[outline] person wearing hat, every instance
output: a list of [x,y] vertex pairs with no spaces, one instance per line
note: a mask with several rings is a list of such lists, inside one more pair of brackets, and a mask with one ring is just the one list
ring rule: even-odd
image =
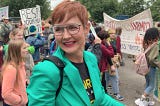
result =
[[9,40],[9,34],[12,29],[12,26],[9,22],[9,18],[5,16],[3,16],[2,19],[2,23],[0,25],[0,42],[4,43],[5,45]]
[[31,25],[28,30],[30,31],[28,32],[32,33],[27,36],[26,37],[26,41],[29,45],[30,43],[30,46],[34,46],[35,50],[35,51],[32,55],[33,59],[35,64],[39,62],[41,60],[40,57],[40,51],[39,53],[40,49],[39,51],[40,47],[41,47],[46,43],[45,39],[42,38],[40,33],[37,33],[37,29],[35,25]]

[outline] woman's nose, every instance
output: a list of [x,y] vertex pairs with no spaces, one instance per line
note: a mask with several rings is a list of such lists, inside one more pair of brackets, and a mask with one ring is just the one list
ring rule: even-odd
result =
[[67,29],[65,28],[64,27],[63,38],[66,38],[71,37],[71,36]]

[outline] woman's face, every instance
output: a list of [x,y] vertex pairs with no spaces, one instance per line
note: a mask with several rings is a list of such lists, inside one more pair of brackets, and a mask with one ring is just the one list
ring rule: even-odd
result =
[[61,48],[66,54],[73,54],[82,53],[83,49],[84,51],[85,39],[86,37],[89,32],[90,27],[89,23],[86,25],[84,27],[78,17],[74,17],[70,19],[69,20],[65,17],[63,21],[63,22],[55,24],[54,26],[54,30],[55,38],[58,44]]
[[26,57],[27,53],[28,55],[28,50],[27,49],[29,45],[26,43],[24,43],[21,48],[21,53],[22,57]]
[[23,35],[23,31],[20,30],[14,37],[14,41],[15,40],[23,39],[24,38]]
[[111,39],[115,39],[116,37],[115,33],[111,33],[110,36]]

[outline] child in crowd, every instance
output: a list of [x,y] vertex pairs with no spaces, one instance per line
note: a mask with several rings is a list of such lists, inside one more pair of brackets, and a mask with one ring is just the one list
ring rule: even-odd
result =
[[[28,43],[27,45],[28,49],[27,47],[29,53],[26,55],[25,60],[26,75],[27,79],[27,85],[29,82],[29,78],[31,74],[33,66],[34,66],[34,63],[33,58],[31,54],[33,54],[35,50],[34,51],[34,47],[29,45]],[[23,29],[16,28],[12,30],[9,36],[10,40],[15,40],[13,41],[20,40],[18,39],[24,40],[24,38]]]
[[158,60],[159,54],[159,48],[158,44],[159,36],[159,32],[157,28],[150,28],[146,31],[143,42],[143,47],[145,51],[151,44],[155,43],[155,47],[154,45],[146,54],[146,57],[147,61],[150,71],[145,75],[146,85],[144,92],[141,97],[142,98],[139,98],[135,100],[135,104],[139,106],[145,106],[154,105],[155,103],[154,101],[150,101],[149,95],[150,95],[155,87],[155,74],[157,69],[155,68],[160,68],[160,61]]
[[[41,47],[46,43],[48,42],[44,41],[46,40],[42,38],[40,33],[34,33],[36,34],[32,34],[26,37],[26,42],[32,46],[34,46],[35,50],[35,51],[32,55],[33,59],[35,64],[39,62],[41,60],[40,58],[40,54],[39,50],[40,52],[40,47]],[[30,31],[31,32],[33,31],[31,30],[35,28],[32,28],[31,28]]]
[[4,101],[3,102],[3,106],[24,106],[26,105],[28,100],[26,90],[26,77],[25,66],[24,59],[28,52],[25,41],[23,40],[17,40],[16,42],[13,40],[12,39],[9,43],[8,50],[6,58],[2,67],[2,96]]

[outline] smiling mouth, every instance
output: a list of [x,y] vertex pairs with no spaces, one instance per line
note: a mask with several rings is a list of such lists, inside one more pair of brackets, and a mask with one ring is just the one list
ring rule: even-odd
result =
[[75,43],[75,41],[70,41],[72,42],[64,42],[63,44],[68,47],[70,47],[74,45]]

